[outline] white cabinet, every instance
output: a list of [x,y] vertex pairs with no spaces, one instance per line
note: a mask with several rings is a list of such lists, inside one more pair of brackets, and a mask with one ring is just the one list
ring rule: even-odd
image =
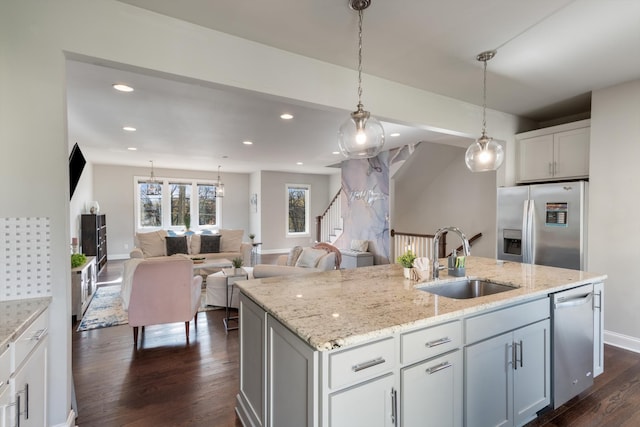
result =
[[396,427],[397,399],[397,393],[394,387],[395,381],[392,373],[383,376],[329,395],[328,427]]
[[[47,415],[47,379],[48,375],[47,366],[48,338],[48,310],[44,310],[16,340],[10,342],[10,348],[9,352],[11,360],[10,365],[11,374],[9,380],[10,385],[9,406],[5,408],[2,421],[8,426],[18,425],[24,427],[36,426],[41,427],[46,425]],[[6,393],[2,393],[0,408],[7,400]]]
[[604,372],[604,339],[603,335],[604,331],[604,317],[603,313],[604,303],[604,283],[594,283],[594,307],[594,354],[593,358],[594,362],[593,375],[596,377]]
[[[538,411],[550,404],[550,335],[549,302],[548,297],[540,300],[515,306],[472,318],[467,321],[468,337],[473,337],[473,341],[465,349],[465,406],[464,410],[466,426],[520,426],[535,418]],[[485,336],[477,334],[481,329],[487,332]],[[537,322],[530,324],[531,318],[536,318]]]
[[0,348],[0,427],[13,427],[13,425],[9,419],[10,409],[12,400],[11,397],[11,389],[9,384],[9,380],[11,373],[11,359],[8,345],[6,348]]
[[528,182],[585,178],[589,176],[589,146],[590,134],[589,120],[527,132],[516,136],[519,156],[518,182]]
[[86,263],[84,265],[71,269],[72,281],[72,316],[78,318],[82,317],[93,295],[97,288],[97,281],[96,258],[93,256],[89,256]]
[[456,350],[442,356],[402,369],[401,376],[401,398],[400,403],[401,423],[402,427],[410,427],[424,425],[437,425],[455,427],[462,426],[463,418],[462,408],[463,390],[463,359],[461,350]]

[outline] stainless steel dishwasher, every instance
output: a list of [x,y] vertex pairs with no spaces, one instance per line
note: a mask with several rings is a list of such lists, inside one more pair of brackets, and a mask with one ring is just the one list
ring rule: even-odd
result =
[[552,323],[552,348],[553,354],[552,377],[552,399],[554,408],[557,408],[569,400],[593,385],[593,285],[584,285],[551,295]]

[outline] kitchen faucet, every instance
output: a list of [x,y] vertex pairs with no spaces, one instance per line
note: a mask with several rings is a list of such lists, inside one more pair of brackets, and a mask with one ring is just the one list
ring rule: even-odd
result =
[[439,276],[439,266],[438,251],[439,241],[442,234],[449,231],[456,233],[461,238],[463,245],[463,252],[465,256],[470,256],[470,249],[469,242],[465,235],[459,228],[450,226],[451,227],[444,227],[437,230],[434,236],[433,240],[432,255],[434,259],[433,261],[431,278],[436,280]]

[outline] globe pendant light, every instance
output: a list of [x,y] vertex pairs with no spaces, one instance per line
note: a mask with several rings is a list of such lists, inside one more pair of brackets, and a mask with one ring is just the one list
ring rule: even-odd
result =
[[338,133],[338,141],[340,151],[344,157],[351,159],[358,159],[374,157],[380,152],[384,144],[384,130],[381,124],[376,118],[372,117],[368,111],[365,111],[362,102],[362,36],[363,10],[370,6],[371,0],[349,0],[349,5],[352,10],[358,11],[359,19],[359,31],[358,35],[359,39],[358,52],[358,101],[357,110],[351,113],[349,118],[341,126]]
[[467,168],[473,172],[495,171],[500,167],[504,159],[504,151],[501,145],[496,142],[486,134],[486,78],[487,62],[495,56],[496,50],[481,52],[476,59],[484,63],[483,98],[483,117],[482,134],[467,150],[465,154],[465,161]]

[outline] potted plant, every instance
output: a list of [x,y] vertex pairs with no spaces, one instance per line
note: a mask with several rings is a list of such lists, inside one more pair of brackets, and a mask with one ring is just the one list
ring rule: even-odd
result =
[[255,240],[255,235],[254,233],[250,233],[248,236],[250,239],[253,244],[254,238]]
[[404,267],[404,277],[411,280],[411,269],[413,268],[413,264],[416,258],[415,254],[412,250],[408,249],[401,256],[397,257],[397,262]]
[[187,232],[188,231],[190,230],[190,224],[191,222],[190,217],[190,213],[189,215],[188,213],[184,215],[184,224]]
[[232,266],[234,267],[236,275],[237,274],[241,273],[238,270],[242,267],[244,262],[242,258],[241,257],[237,257],[232,259]]

